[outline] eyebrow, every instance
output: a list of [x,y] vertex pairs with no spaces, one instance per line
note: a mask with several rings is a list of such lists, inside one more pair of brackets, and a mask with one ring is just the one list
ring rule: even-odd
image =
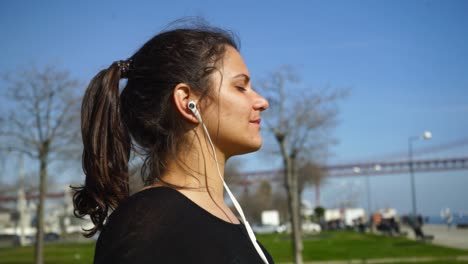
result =
[[242,74],[238,74],[231,78],[234,79],[241,77],[244,78],[246,83],[250,82],[250,78],[247,74],[241,73]]

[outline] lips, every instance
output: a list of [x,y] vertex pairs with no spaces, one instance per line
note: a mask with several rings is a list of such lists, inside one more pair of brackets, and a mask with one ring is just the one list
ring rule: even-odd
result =
[[251,120],[250,123],[254,123],[260,125],[261,121],[261,118],[257,118],[259,119]]

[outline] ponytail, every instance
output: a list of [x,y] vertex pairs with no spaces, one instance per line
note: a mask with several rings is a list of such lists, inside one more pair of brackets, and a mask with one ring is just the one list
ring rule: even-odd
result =
[[81,122],[82,138],[84,147],[82,159],[83,170],[86,176],[84,186],[72,187],[75,192],[73,199],[75,216],[82,218],[86,215],[89,215],[95,227],[87,230],[85,236],[90,237],[103,228],[104,223],[107,218],[109,211],[114,209],[129,196],[128,164],[131,146],[131,139],[128,131],[122,120],[120,111],[119,80],[127,74],[129,62],[115,62],[109,68],[98,73],[91,81],[84,95],[81,111]]

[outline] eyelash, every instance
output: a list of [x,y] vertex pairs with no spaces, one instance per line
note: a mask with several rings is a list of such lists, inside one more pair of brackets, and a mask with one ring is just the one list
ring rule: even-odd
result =
[[236,88],[244,92],[248,90],[244,87],[240,86],[236,86]]

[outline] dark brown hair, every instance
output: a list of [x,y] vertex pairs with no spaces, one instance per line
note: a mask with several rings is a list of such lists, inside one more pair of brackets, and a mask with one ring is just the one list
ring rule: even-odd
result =
[[[131,151],[137,149],[145,158],[141,173],[145,176],[145,185],[153,184],[162,175],[167,157],[174,157],[183,142],[181,137],[189,127],[176,110],[172,98],[173,88],[180,83],[186,83],[202,98],[208,96],[212,85],[210,76],[216,69],[216,64],[224,55],[226,46],[231,46],[237,49],[237,45],[231,33],[216,28],[204,27],[177,29],[163,32],[155,36],[145,44],[127,61],[129,68],[123,72],[122,63],[115,62],[107,69],[101,71],[91,81],[84,95],[82,106],[83,169],[86,176],[85,185],[78,187],[71,187],[76,191],[74,197],[75,215],[81,218],[89,214],[94,226],[85,236],[89,237],[102,229],[110,211],[114,209],[129,196],[129,162]],[[123,73],[128,81],[119,97],[119,83]]]

